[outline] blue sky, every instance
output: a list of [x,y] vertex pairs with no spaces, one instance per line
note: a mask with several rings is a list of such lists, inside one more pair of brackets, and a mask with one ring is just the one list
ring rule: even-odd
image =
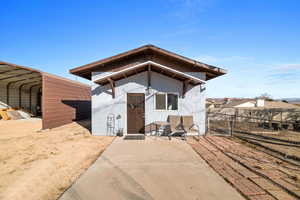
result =
[[137,0],[117,1],[107,0],[90,1],[62,0],[10,1],[0,0],[1,5],[0,22],[0,60],[31,67],[73,79],[82,80],[69,74],[68,70],[72,68],[150,43],[191,58],[227,69],[228,74],[208,82],[207,91],[209,97],[254,97],[266,92],[275,98],[292,97],[300,97],[300,1],[296,0],[165,0],[151,0],[145,1]]

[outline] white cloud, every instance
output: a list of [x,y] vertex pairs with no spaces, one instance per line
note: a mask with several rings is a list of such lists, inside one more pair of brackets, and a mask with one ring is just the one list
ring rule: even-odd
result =
[[276,67],[275,68],[275,69],[282,70],[289,70],[287,71],[294,70],[300,70],[300,65],[299,63],[296,63],[292,64],[283,64]]
[[273,65],[273,66],[269,72],[269,73],[267,77],[267,82],[268,80],[269,84],[282,84],[282,82],[283,80],[285,84],[294,84],[299,83],[300,77],[300,64],[296,63],[287,63],[285,64],[279,64]]

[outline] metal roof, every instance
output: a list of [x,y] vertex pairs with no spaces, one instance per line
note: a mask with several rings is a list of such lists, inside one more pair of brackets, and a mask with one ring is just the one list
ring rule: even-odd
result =
[[20,66],[13,64],[5,62],[0,62],[0,83],[2,83],[12,85],[12,87],[16,86],[29,87],[33,85],[43,84],[42,83],[42,75],[40,71],[31,68]]
[[42,84],[42,79],[43,75],[45,75],[57,78],[65,81],[70,82],[79,86],[87,87],[91,87],[89,85],[75,81],[66,78],[51,74],[38,70],[28,67],[26,67],[6,62],[0,61],[0,83],[9,84],[13,85],[12,86],[12,87],[21,85],[26,84],[25,86],[28,87],[32,85]]

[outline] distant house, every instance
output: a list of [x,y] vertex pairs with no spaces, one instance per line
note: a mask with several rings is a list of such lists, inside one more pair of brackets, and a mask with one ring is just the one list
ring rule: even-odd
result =
[[290,109],[299,109],[299,107],[298,106],[293,104],[280,101],[267,101],[266,99],[265,103],[265,107],[268,108],[275,108]]
[[256,101],[254,100],[244,99],[241,99],[237,100],[232,100],[222,106],[228,108],[234,108],[232,107],[236,108],[251,107],[255,107],[256,105]]
[[227,100],[227,98],[207,98],[206,101],[206,107],[207,109],[220,108],[225,104],[226,104]]
[[262,99],[240,99],[242,100],[238,100],[232,101],[228,103],[223,106],[225,108],[238,108],[257,109],[295,109],[299,108],[299,107],[293,104],[288,103],[281,101],[270,100]]
[[[248,117],[254,117],[254,121],[257,119],[263,119],[267,120],[271,119],[275,121],[287,121],[294,122],[300,120],[300,107],[296,105],[281,101],[274,100],[260,99],[252,99],[230,98],[225,98],[225,103],[218,108],[211,106],[208,112],[216,113],[220,113],[230,115],[234,115],[243,116],[247,118],[243,118],[243,117],[236,119],[241,121],[248,120]],[[222,120],[227,118],[222,115],[215,115],[209,119]],[[211,98],[210,101],[214,101]]]
[[205,85],[207,81],[227,73],[223,69],[196,61],[168,51],[152,45],[147,45],[117,55],[70,70],[73,74],[93,81],[92,90],[92,134],[97,135],[103,135],[114,134],[120,130],[123,130],[124,134],[145,133],[145,127],[150,125],[155,122],[160,121],[166,122],[169,115],[178,115],[176,116],[188,115],[193,116],[194,123],[198,125],[200,133],[204,135],[205,129],[205,117],[206,113],[205,106]]

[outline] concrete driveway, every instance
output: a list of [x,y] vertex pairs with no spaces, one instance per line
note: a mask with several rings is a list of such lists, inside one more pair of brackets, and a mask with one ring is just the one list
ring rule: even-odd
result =
[[145,200],[160,199],[166,200],[185,199],[213,200],[222,199],[231,200],[244,199],[238,192],[227,183],[197,155],[189,145],[183,141],[177,139],[167,140],[163,138],[148,138],[138,141],[134,140],[124,140],[121,138],[117,138],[90,168],[77,180],[75,184],[66,191],[59,200],[98,200],[102,199],[107,200],[138,200],[147,199]]

